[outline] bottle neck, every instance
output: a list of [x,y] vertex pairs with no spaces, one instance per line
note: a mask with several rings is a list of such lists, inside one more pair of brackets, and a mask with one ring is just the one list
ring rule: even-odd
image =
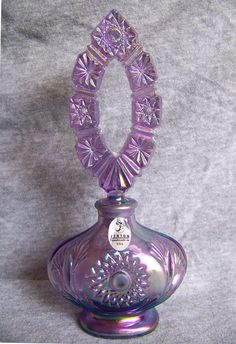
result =
[[104,219],[106,219],[110,221],[117,217],[129,219],[133,222],[133,221],[135,217],[135,208],[137,207],[138,203],[133,199],[122,196],[120,197],[109,197],[102,199],[101,199],[95,203],[95,206],[98,210],[98,219],[104,221]]

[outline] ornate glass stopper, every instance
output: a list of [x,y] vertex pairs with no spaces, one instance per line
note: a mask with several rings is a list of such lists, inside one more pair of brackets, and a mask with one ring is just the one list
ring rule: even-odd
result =
[[[97,177],[100,185],[107,193],[107,198],[97,201],[95,205],[98,210],[98,220],[95,225],[56,248],[48,260],[48,272],[51,283],[65,298],[83,309],[80,318],[80,324],[84,330],[97,336],[115,338],[138,336],[152,331],[158,323],[158,315],[154,307],[169,298],[180,284],[186,271],[186,256],[180,244],[170,237],[145,227],[136,222],[134,212],[137,204],[135,200],[125,197],[125,191],[133,184],[135,176],[141,176],[141,171],[149,162],[154,150],[153,130],[160,124],[161,112],[161,98],[155,94],[154,86],[157,76],[150,55],[146,53],[138,42],[137,33],[116,10],[112,10],[91,33],[92,40],[86,51],[78,56],[72,75],[75,93],[70,100],[70,123],[77,136],[76,150],[81,163]],[[123,65],[130,84],[132,101],[132,125],[131,130],[119,154],[115,155],[108,147],[99,127],[99,108],[96,93],[100,87],[106,66],[112,58],[117,58]]]

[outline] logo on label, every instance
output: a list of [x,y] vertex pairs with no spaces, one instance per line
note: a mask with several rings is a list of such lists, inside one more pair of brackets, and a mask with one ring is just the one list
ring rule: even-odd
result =
[[119,251],[123,251],[124,250],[128,247],[131,240],[131,232],[130,227],[126,219],[122,218],[118,217],[120,218],[115,218],[110,224],[108,232],[108,239],[111,246],[115,249]]

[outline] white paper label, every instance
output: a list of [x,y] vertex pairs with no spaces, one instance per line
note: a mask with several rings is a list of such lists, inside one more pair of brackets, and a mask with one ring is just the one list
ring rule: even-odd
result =
[[126,219],[125,218],[117,217],[110,223],[108,233],[108,239],[111,246],[115,249],[119,251],[123,251],[124,250],[129,246],[131,239],[131,232],[130,227]]

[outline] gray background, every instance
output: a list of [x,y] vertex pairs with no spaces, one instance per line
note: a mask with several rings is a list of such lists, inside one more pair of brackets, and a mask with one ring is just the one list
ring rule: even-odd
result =
[[[143,224],[171,235],[181,242],[188,255],[188,272],[182,285],[171,299],[159,306],[160,324],[156,331],[144,338],[146,343],[180,344],[185,343],[234,343],[236,338],[235,229],[236,180],[235,175],[236,152],[235,85],[236,58],[235,54],[236,4],[234,0],[194,1],[190,0],[108,1],[73,0],[61,1],[18,1],[4,0],[3,5],[2,50],[2,106],[0,131],[1,191],[0,224],[1,228],[0,279],[1,306],[0,337],[1,341],[26,342],[89,343],[107,343],[111,341],[93,338],[81,331],[77,324],[78,310],[55,294],[47,279],[46,262],[50,250],[62,240],[84,230],[96,221],[96,213],[93,203],[105,195],[91,176],[83,170],[74,150],[75,139],[68,122],[68,98],[71,93],[70,75],[78,53],[83,51],[90,42],[90,32],[112,8],[118,9],[136,29],[145,50],[151,53],[159,74],[157,91],[163,98],[163,119],[161,128],[157,132],[157,149],[151,164],[127,194],[138,200],[137,218]],[[115,61],[108,66],[100,93],[101,125],[110,147],[117,151],[122,145],[129,129],[131,106],[128,82],[120,64]],[[130,343],[143,343],[143,338],[126,341]]]

